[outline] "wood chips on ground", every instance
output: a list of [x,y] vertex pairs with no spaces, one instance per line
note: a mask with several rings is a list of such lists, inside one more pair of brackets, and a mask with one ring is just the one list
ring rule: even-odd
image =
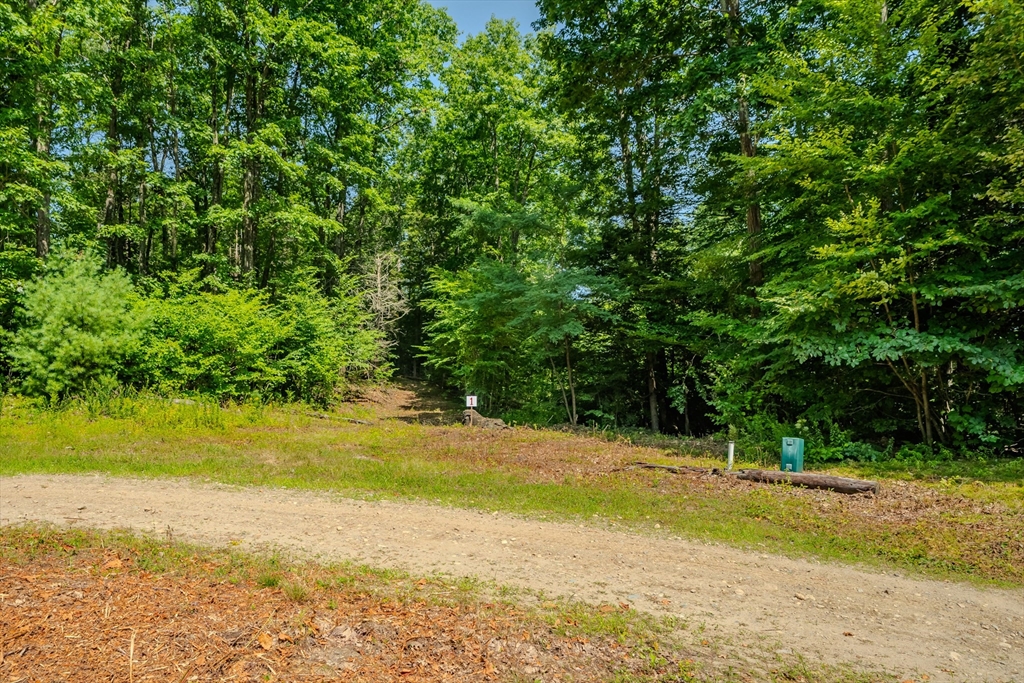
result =
[[[299,601],[278,587],[261,587],[250,581],[210,580],[216,565],[200,559],[195,572],[164,574],[139,570],[129,551],[67,548],[23,561],[0,560],[0,680],[11,683],[118,681],[396,681],[601,680],[646,666],[615,641],[561,636],[545,624],[506,605],[456,603],[445,605],[432,600],[387,598],[350,588],[309,590]],[[645,669],[655,680],[659,673]]]

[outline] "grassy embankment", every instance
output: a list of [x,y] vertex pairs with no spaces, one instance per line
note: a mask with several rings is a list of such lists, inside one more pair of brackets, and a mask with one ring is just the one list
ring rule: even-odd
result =
[[974,466],[978,476],[942,477],[920,467],[866,466],[837,468],[838,473],[884,477],[881,496],[868,498],[736,482],[729,478],[622,469],[635,460],[721,466],[720,458],[676,454],[662,441],[657,448],[578,434],[526,429],[500,432],[418,424],[414,413],[383,418],[374,407],[348,405],[320,417],[303,407],[221,407],[201,403],[177,404],[161,399],[133,399],[55,411],[37,410],[26,401],[6,399],[0,411],[0,474],[100,472],[118,476],[183,477],[247,486],[277,486],[329,491],[356,497],[402,497],[458,506],[576,519],[776,552],[913,570],[936,576],[1013,585],[1024,585],[1024,476],[1021,460]]

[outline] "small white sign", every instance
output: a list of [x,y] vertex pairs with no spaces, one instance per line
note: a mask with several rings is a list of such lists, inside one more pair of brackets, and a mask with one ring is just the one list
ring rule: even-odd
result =
[[477,405],[477,397],[474,395],[467,395],[466,398],[466,408],[475,408]]

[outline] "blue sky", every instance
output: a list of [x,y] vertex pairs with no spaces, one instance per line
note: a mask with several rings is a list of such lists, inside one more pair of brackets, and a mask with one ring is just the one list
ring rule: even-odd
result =
[[513,18],[517,20],[522,32],[531,32],[531,23],[540,17],[534,0],[429,0],[434,6],[447,8],[448,13],[456,22],[462,34],[461,38],[480,32],[492,15],[501,19]]

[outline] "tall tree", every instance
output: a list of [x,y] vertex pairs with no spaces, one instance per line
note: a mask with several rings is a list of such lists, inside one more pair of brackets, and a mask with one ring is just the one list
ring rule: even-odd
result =
[[592,182],[603,183],[609,191],[591,215],[602,226],[584,259],[591,266],[626,283],[632,295],[623,301],[617,335],[641,363],[637,377],[644,385],[641,393],[652,430],[679,427],[670,423],[668,398],[670,350],[678,336],[672,305],[679,305],[679,290],[671,285],[673,253],[679,245],[677,225],[686,161],[687,108],[692,105],[692,95],[679,87],[678,75],[687,57],[686,26],[697,16],[689,3],[677,2],[656,5],[642,2],[609,3],[569,0],[553,0],[540,3],[545,23],[552,31],[545,40],[545,51],[555,71],[551,92],[559,106],[578,122],[590,157],[584,165]]

